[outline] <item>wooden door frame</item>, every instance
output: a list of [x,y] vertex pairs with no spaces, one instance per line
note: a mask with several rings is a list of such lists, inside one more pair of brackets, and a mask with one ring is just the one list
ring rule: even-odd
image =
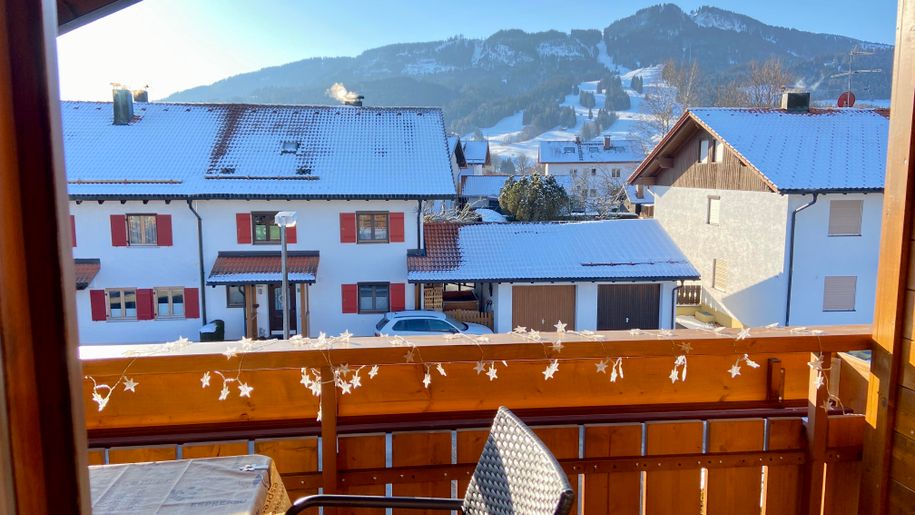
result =
[[[282,312],[279,313],[280,321],[279,329],[274,329],[273,326],[274,303],[273,292],[282,289],[282,283],[267,283],[267,321],[268,337],[276,331],[283,332],[282,321]],[[299,322],[297,320],[299,313],[296,298],[296,284],[289,283],[289,291],[288,299],[291,303],[290,318],[290,334],[297,330]]]

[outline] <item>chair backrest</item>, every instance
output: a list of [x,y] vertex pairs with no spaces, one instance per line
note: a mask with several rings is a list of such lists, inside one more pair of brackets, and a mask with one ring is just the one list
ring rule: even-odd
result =
[[464,514],[508,515],[513,514],[538,515],[563,515],[569,513],[574,495],[567,476],[551,452],[535,434],[508,409],[500,407],[496,416],[481,456],[469,484],[463,503]]

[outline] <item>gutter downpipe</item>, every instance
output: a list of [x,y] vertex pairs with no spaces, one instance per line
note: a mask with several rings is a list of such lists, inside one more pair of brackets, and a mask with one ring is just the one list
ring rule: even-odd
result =
[[787,328],[790,324],[790,314],[793,278],[793,269],[795,246],[796,218],[798,213],[814,205],[818,199],[818,192],[812,192],[813,197],[811,201],[805,204],[800,206],[793,211],[791,215],[791,227],[789,235],[788,261],[787,272],[787,296],[786,301],[785,324]]
[[201,309],[202,321],[204,326],[208,323],[206,307],[206,290],[203,251],[202,226],[202,218],[193,206],[191,198],[187,202],[188,207],[197,219],[198,258],[199,262],[199,266]]
[[671,319],[671,325],[670,329],[676,329],[676,311],[678,292],[684,285],[684,281],[680,280],[678,285],[675,286],[672,290],[672,296]]
[[[423,216],[423,200],[419,199],[417,202],[418,207],[416,224],[417,226],[417,244],[416,249],[418,253],[423,249],[423,226],[422,222]],[[423,309],[424,296],[422,291],[423,287],[423,283],[414,283],[414,309],[419,310]]]

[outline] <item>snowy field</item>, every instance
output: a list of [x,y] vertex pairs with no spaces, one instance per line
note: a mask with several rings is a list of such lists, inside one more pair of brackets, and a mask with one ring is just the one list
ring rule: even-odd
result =
[[[580,133],[585,123],[591,121],[588,117],[588,108],[580,106],[578,94],[571,94],[566,96],[560,106],[575,108],[577,124],[570,128],[556,127],[532,139],[524,140],[519,139],[523,127],[521,111],[503,119],[491,127],[482,129],[483,135],[489,140],[491,152],[500,157],[512,157],[523,154],[536,161],[540,141],[548,140],[572,140]],[[635,76],[642,76],[645,88],[658,87],[666,87],[661,81],[661,65],[631,70],[613,64],[601,42],[599,46],[600,52],[598,59],[610,70],[619,73],[625,90],[630,98],[631,106],[629,110],[617,112],[619,119],[601,134],[620,139],[638,139],[639,126],[647,117],[643,110],[642,100],[644,96],[629,88],[630,80]],[[579,90],[594,92],[597,106],[604,106],[605,94],[596,94],[597,80],[582,82],[579,86]],[[596,117],[598,109],[594,108],[592,114]],[[464,138],[471,138],[469,134]]]

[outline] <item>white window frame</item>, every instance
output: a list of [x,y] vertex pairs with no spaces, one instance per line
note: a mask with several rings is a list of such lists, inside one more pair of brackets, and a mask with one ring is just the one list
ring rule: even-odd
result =
[[[107,321],[124,321],[137,320],[138,305],[137,290],[136,288],[105,288],[106,314]],[[120,306],[121,316],[117,317],[112,317],[111,302],[111,292],[115,291],[120,292]],[[128,316],[127,311],[125,298],[127,292],[133,292],[135,307],[133,316]]]
[[[720,196],[715,196],[711,195],[707,197],[706,224],[709,225],[714,225],[716,226],[720,224],[720,211],[721,205],[720,200]],[[715,209],[712,209],[714,205]]]

